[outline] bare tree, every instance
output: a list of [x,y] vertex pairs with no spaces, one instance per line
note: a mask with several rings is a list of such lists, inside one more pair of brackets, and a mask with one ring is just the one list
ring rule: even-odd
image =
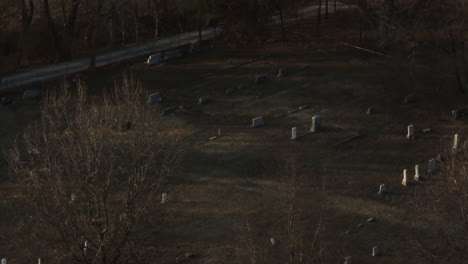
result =
[[[41,118],[39,122],[29,128],[8,153],[11,176],[13,181],[20,183],[26,200],[31,207],[32,231],[26,235],[34,247],[24,248],[23,254],[27,255],[28,251],[37,248],[50,262],[75,263],[128,263],[133,253],[132,234],[142,214],[146,212],[148,205],[152,204],[162,181],[172,173],[181,156],[183,150],[180,136],[171,134],[171,126],[158,118],[160,111],[144,103],[145,97],[141,85],[130,77],[117,86],[102,104],[90,104],[84,85],[79,85],[77,95],[73,95],[67,88],[49,92],[44,101]],[[54,245],[54,251],[50,250],[50,244]]]

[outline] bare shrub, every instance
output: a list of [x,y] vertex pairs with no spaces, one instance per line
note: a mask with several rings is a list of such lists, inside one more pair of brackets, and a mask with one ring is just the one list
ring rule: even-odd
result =
[[450,261],[450,263],[461,263],[460,260],[466,260],[468,256],[468,152],[466,148],[461,148],[455,151],[450,147],[443,152],[437,166],[438,170],[436,176],[429,178],[428,182],[421,190],[417,190],[413,203],[421,220],[429,224],[435,231],[431,241],[436,241],[431,245],[423,245],[420,241],[420,245],[427,257],[434,263],[440,263],[443,261]]
[[[252,203],[250,208],[243,209],[244,217],[243,241],[246,246],[247,252],[249,256],[250,263],[254,264],[269,263],[280,263],[303,264],[324,263],[323,247],[325,200],[324,188],[320,202],[321,206],[317,208],[316,213],[312,219],[309,213],[311,210],[305,199],[306,190],[305,181],[305,173],[301,167],[301,163],[296,159],[285,159],[287,160],[278,161],[275,170],[277,174],[279,183],[278,195],[282,202],[273,202],[278,205],[270,216],[265,213],[271,212],[272,207],[262,208],[265,204],[258,201]],[[271,243],[269,234],[274,240],[274,245]],[[275,197],[264,197],[270,201]]]
[[127,263],[132,257],[132,233],[140,218],[145,213],[149,203],[158,202],[156,195],[159,186],[175,169],[184,149],[183,136],[179,133],[174,133],[173,126],[161,119],[158,109],[146,104],[144,90],[137,81],[128,76],[115,87],[103,102],[92,104],[87,96],[84,84],[79,83],[77,94],[73,94],[66,86],[49,92],[44,100],[39,121],[28,128],[7,153],[11,178],[21,185],[21,191],[29,205],[31,232],[23,235],[29,238],[28,242],[22,241],[23,245],[35,245],[22,249],[24,256],[40,253],[42,257],[58,263]]

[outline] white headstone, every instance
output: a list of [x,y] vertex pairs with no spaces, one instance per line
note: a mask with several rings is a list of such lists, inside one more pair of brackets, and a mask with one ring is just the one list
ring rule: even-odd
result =
[[411,140],[414,139],[414,127],[413,125],[409,125],[407,128],[407,138]]
[[263,117],[257,117],[252,120],[252,124],[251,127],[259,127],[264,125],[264,122]]
[[168,202],[167,193],[162,193],[162,197],[161,202],[163,204]]
[[221,130],[222,129],[218,128],[218,137],[221,137]]
[[436,161],[435,159],[430,159],[428,163],[428,172],[429,174],[434,172],[435,171]]
[[292,128],[291,136],[291,140],[296,140],[297,138],[297,128],[295,127]]
[[76,195],[73,193],[72,193],[70,198],[73,203],[76,199],[77,197],[77,195]]
[[407,169],[404,169],[403,172],[403,177],[402,184],[403,186],[407,186],[408,182],[407,173]]
[[87,239],[84,243],[83,250],[84,253],[86,254],[88,247],[88,242]]
[[414,179],[415,181],[419,181],[420,179],[420,174],[419,165],[415,165],[415,172]]
[[345,259],[345,260],[344,264],[352,264],[352,257],[351,256],[347,256]]
[[455,152],[458,148],[459,143],[459,139],[458,134],[455,134],[454,137],[453,149]]
[[312,117],[312,123],[310,131],[313,132],[319,132],[321,128],[321,116],[317,115]]
[[387,188],[385,184],[381,184],[379,187],[379,191],[378,194],[385,194],[387,192]]
[[7,264],[7,260],[8,259],[4,258],[1,260],[1,264]]
[[38,264],[41,264],[41,258],[38,259]]
[[380,251],[378,247],[373,247],[372,250],[372,256],[379,256],[380,255]]
[[276,242],[275,238],[271,237],[270,240],[270,241],[273,247],[274,246],[277,244],[277,240]]

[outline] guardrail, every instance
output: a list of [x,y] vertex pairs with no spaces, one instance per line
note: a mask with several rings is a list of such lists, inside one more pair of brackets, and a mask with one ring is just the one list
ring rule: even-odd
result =
[[[198,41],[199,37],[198,31],[196,32],[190,32],[163,39],[137,47],[133,47],[100,55],[96,57],[96,67],[101,67],[133,58],[167,50],[183,46]],[[60,77],[85,71],[89,69],[91,61],[91,57],[79,60],[48,66],[34,71],[17,74],[0,78],[0,91],[5,90],[41,81],[49,80]],[[202,39],[206,40],[209,39],[214,38],[215,34],[219,33],[223,30],[221,27],[217,28],[215,33],[213,33],[213,28],[209,28],[202,31]]]

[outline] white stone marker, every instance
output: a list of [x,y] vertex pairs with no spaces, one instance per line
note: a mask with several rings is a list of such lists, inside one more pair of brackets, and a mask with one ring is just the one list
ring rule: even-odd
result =
[[297,128],[295,127],[292,128],[291,140],[296,140],[297,138]]
[[7,260],[8,259],[4,258],[1,260],[1,264],[7,264]]
[[87,239],[84,243],[83,250],[84,254],[88,253],[87,252],[88,247],[88,243]]
[[372,256],[375,256],[373,257],[378,256],[380,255],[380,251],[378,247],[373,247],[372,250]]
[[459,139],[458,134],[455,134],[454,137],[453,149],[455,152],[458,148],[459,143]]
[[218,128],[218,137],[221,137],[221,130],[222,129]]
[[38,259],[38,264],[41,264],[41,258]]
[[321,116],[317,115],[312,117],[312,123],[310,131],[313,132],[319,132],[321,128]]
[[407,138],[411,140],[414,139],[414,127],[413,125],[409,125],[407,128]]
[[415,181],[419,181],[420,179],[420,174],[419,165],[415,165],[415,172],[414,179]]
[[428,171],[426,171],[430,174],[434,172],[435,171],[436,161],[435,159],[430,159],[428,163]]
[[162,193],[162,197],[161,202],[163,204],[168,202],[167,193]]
[[379,195],[384,194],[387,192],[387,188],[385,184],[381,184],[379,187],[378,195],[379,193]]
[[276,239],[272,237],[271,236],[270,241],[273,247],[274,246],[278,243],[277,242]]
[[251,127],[256,128],[254,127],[259,127],[264,125],[264,122],[263,117],[257,117],[253,119],[252,122],[252,123]]
[[403,186],[407,186],[408,182],[407,173],[407,169],[404,169],[403,172],[403,177],[402,184]]
[[344,264],[352,264],[352,257],[351,256],[347,256],[345,259],[345,260]]

